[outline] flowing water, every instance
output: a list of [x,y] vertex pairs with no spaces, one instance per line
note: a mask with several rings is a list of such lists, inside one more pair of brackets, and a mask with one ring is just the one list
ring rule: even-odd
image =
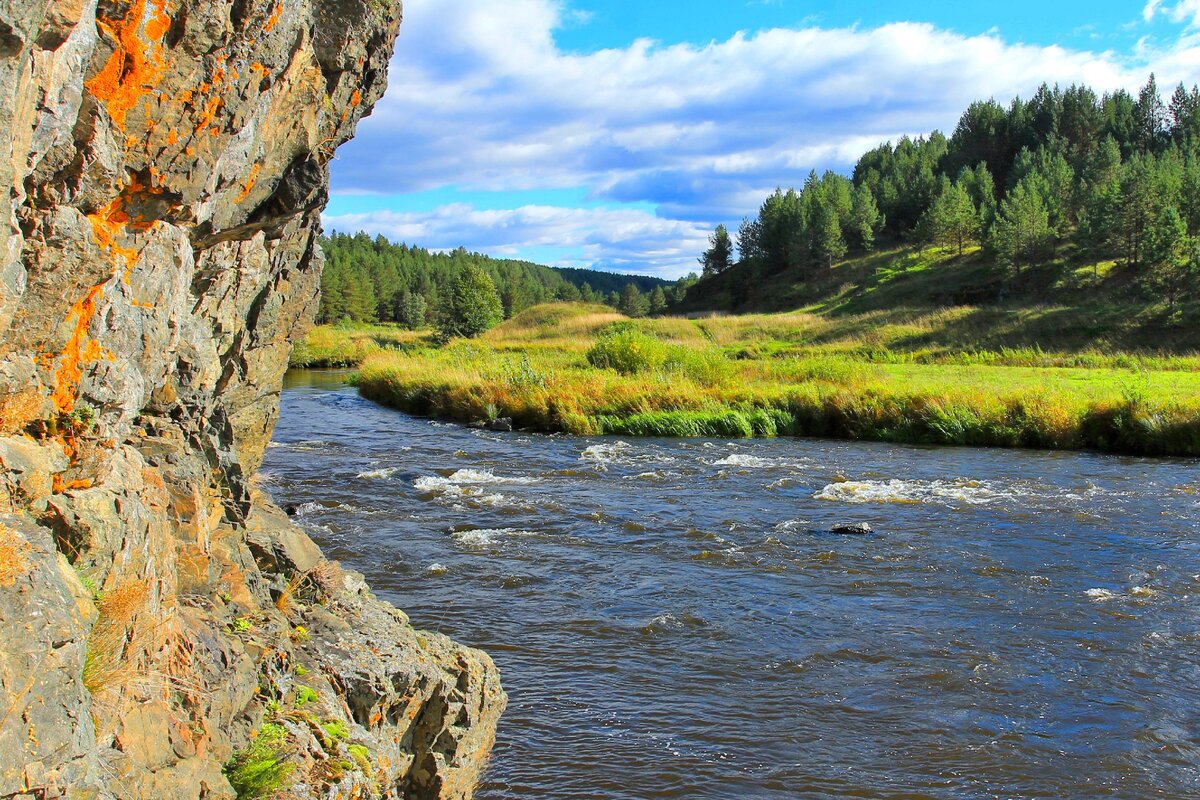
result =
[[[366,574],[378,594],[407,610],[418,627],[438,630],[492,653],[512,698],[480,798],[1130,798],[1200,798],[1200,474],[1194,461],[788,440],[746,442],[590,439],[482,432],[405,416],[362,400],[335,375],[293,374],[263,477],[278,502],[298,505],[298,520],[331,556]],[[868,537],[824,533],[841,522],[867,522],[877,531]]]

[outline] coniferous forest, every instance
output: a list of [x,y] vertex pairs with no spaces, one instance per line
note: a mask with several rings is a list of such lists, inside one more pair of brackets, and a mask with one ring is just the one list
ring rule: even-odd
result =
[[396,322],[410,328],[421,328],[437,319],[453,280],[468,267],[479,267],[491,278],[502,301],[505,319],[528,307],[555,300],[606,303],[635,317],[662,310],[677,297],[674,283],[659,279],[579,269],[555,269],[524,261],[496,259],[460,248],[448,253],[430,251],[420,247],[392,243],[382,236],[372,237],[365,233],[345,234],[335,232],[321,241],[327,259],[322,279],[322,296],[317,322],[324,324],[347,320],[355,322]]
[[[799,281],[820,281],[844,257],[867,254],[883,243],[942,247],[958,254],[978,249],[995,264],[995,300],[1020,291],[1029,268],[1059,261],[1065,266],[1112,263],[1144,298],[1165,301],[1172,307],[1196,289],[1200,267],[1200,90],[1179,85],[1165,100],[1153,75],[1136,96],[1122,90],[1102,95],[1083,85],[1062,89],[1043,85],[1030,100],[1016,98],[1007,107],[991,100],[972,103],[949,138],[941,133],[882,145],[861,156],[850,178],[833,172],[811,173],[802,189],[776,190],[734,235],[720,225],[701,261],[706,279],[737,269],[733,286],[784,274]],[[688,300],[703,302],[714,281],[704,280]],[[737,291],[725,295],[737,306]]]

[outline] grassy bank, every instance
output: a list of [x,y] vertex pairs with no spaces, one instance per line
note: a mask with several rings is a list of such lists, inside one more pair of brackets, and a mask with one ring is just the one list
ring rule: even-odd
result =
[[[511,416],[519,427],[584,434],[735,437],[797,435],[934,444],[1098,450],[1159,455],[1200,455],[1200,356],[1049,352],[1030,346],[995,348],[961,345],[946,333],[970,328],[961,324],[977,311],[969,308],[927,312],[874,312],[836,317],[804,313],[696,319],[668,318],[630,322],[605,307],[574,305],[536,306],[477,340],[371,355],[362,364],[359,386],[365,396],[408,412],[462,421]],[[1031,319],[1056,313],[1052,308],[1021,311]]]
[[289,363],[289,367],[315,369],[353,367],[363,363],[369,356],[418,345],[429,333],[415,332],[388,325],[329,325],[316,327],[302,340],[295,344]]

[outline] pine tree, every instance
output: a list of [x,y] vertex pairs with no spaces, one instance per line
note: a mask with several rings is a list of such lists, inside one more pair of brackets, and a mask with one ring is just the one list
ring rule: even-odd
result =
[[1172,312],[1187,289],[1195,286],[1197,275],[1200,271],[1200,242],[1188,235],[1186,224],[1174,208],[1168,207],[1161,210],[1150,229],[1147,239],[1146,253],[1147,271],[1145,279],[1151,289],[1161,292],[1168,299],[1168,308]]
[[627,283],[620,296],[618,307],[621,312],[627,316],[634,318],[642,317],[646,315],[649,309],[649,304],[646,298],[634,283]]
[[503,308],[499,294],[491,277],[480,267],[469,265],[462,269],[451,285],[439,322],[438,329],[443,340],[457,337],[472,338],[492,328],[503,320]]
[[978,240],[980,229],[978,212],[967,191],[960,186],[951,185],[939,197],[926,215],[926,229],[931,240],[936,244],[942,246],[956,246],[960,256],[964,253],[966,242]]
[[991,238],[991,244],[1001,264],[1014,268],[1019,276],[1022,266],[1036,264],[1047,250],[1052,236],[1048,214],[1039,193],[1025,181],[1016,186],[999,206]]
[[855,186],[852,195],[852,204],[850,213],[849,224],[852,240],[865,251],[870,252],[873,248],[877,232],[883,227],[884,221],[879,212],[874,196],[869,188],[865,185]]
[[666,310],[668,303],[667,298],[662,286],[656,286],[650,295],[648,301],[650,314],[659,314]]
[[717,226],[714,233],[710,238],[710,247],[699,260],[703,268],[703,274],[707,277],[718,275],[728,270],[733,264],[733,243],[725,225],[721,224]]
[[842,228],[835,207],[818,194],[813,200],[811,233],[812,239],[812,251],[816,260],[828,268],[832,268],[834,262],[842,259],[848,251],[842,233]]

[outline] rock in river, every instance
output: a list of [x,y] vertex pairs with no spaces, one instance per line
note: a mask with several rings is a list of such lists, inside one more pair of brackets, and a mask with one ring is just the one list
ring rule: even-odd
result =
[[830,533],[841,535],[868,535],[874,533],[873,528],[867,523],[862,522],[858,523],[847,523],[839,524],[830,529]]

